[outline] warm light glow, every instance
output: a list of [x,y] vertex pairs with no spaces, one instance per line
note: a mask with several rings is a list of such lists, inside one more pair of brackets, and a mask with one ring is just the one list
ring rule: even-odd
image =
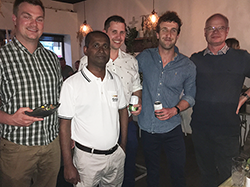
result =
[[153,23],[157,22],[157,18],[155,14],[151,14],[150,19],[152,23]]
[[88,29],[86,25],[82,25],[84,26],[80,29],[84,32],[88,31],[86,30]]
[[80,47],[81,45],[81,43],[83,39],[89,32],[93,31],[91,27],[89,27],[91,26],[87,24],[86,19],[84,22],[80,27],[79,31],[77,33],[77,38],[79,41]]

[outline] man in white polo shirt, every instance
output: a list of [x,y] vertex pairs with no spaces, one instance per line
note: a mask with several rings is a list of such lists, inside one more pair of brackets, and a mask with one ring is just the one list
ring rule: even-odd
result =
[[[120,48],[124,43],[126,35],[126,25],[125,21],[122,17],[117,15],[113,15],[106,19],[103,31],[109,36],[111,49],[110,52],[110,59],[106,66],[108,70],[117,74],[120,78],[123,84],[123,88],[127,103],[129,103],[132,95],[135,95],[139,97],[139,103],[134,107],[138,107],[138,110],[131,112],[134,116],[138,116],[141,111],[141,99],[142,87],[140,83],[140,79],[138,71],[138,62],[134,57],[127,53],[123,52]],[[123,187],[135,187],[135,182],[136,156],[138,144],[137,135],[138,137],[138,126],[133,120],[132,114],[129,118],[128,129],[128,135],[126,149],[126,157],[124,171],[124,176]],[[87,62],[87,56],[84,56],[81,60],[79,67],[79,71],[84,67]]]
[[[100,31],[95,31],[88,34],[85,39],[84,53],[88,56],[88,62],[81,71],[75,74],[66,80],[63,85],[60,98],[61,107],[59,107],[60,127],[60,139],[62,152],[64,163],[64,174],[65,180],[79,187],[94,186],[121,186],[123,179],[123,172],[127,134],[128,113],[126,107],[126,102],[121,83],[120,78],[105,68],[110,56],[110,44],[109,37],[104,33]],[[72,160],[70,143],[72,138],[75,142],[74,158]],[[121,141],[120,146],[117,144],[120,131],[121,127]]]

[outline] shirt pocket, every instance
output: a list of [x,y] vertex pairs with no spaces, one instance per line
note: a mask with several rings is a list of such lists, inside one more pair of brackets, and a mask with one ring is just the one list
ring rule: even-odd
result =
[[117,108],[117,110],[119,105],[118,91],[108,91],[108,95],[109,105],[114,108]]

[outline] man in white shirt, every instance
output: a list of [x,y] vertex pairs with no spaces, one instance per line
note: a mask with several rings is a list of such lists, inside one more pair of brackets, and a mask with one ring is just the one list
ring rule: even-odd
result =
[[[135,95],[139,97],[139,104],[133,106],[138,107],[137,111],[131,113],[136,116],[140,114],[141,110],[141,91],[142,87],[141,87],[139,75],[138,70],[138,63],[136,59],[132,56],[124,52],[120,49],[125,40],[126,32],[126,27],[125,20],[120,16],[115,15],[110,17],[106,20],[104,24],[104,28],[103,32],[104,32],[109,36],[111,48],[110,53],[110,59],[106,66],[108,70],[109,70],[117,74],[120,78],[122,82],[127,104],[128,106],[131,96],[131,95]],[[135,163],[138,144],[137,137],[138,127],[132,119],[131,115],[129,119],[128,130],[128,137],[126,149],[126,154],[125,169],[123,187],[131,187],[135,186]],[[87,62],[87,56],[84,56],[81,60],[79,67],[80,71]]]
[[[68,78],[64,83],[62,89],[60,99],[61,106],[59,107],[60,127],[60,139],[62,152],[64,163],[64,174],[65,180],[79,187],[96,186],[121,186],[123,179],[123,170],[125,158],[125,152],[127,134],[128,112],[126,107],[127,105],[122,88],[122,84],[119,77],[106,69],[106,63],[108,62],[110,54],[110,44],[109,37],[104,33],[100,31],[94,31],[87,35],[85,41],[84,52],[88,57],[88,63],[83,67],[81,71]],[[75,147],[73,160],[71,154],[71,139],[75,141]],[[119,135],[121,129],[121,139],[120,146],[117,144]]]

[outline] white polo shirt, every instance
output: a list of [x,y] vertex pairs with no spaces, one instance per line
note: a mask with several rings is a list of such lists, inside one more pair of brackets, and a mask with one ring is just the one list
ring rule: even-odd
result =
[[123,91],[121,82],[118,76],[107,70],[103,81],[99,78],[95,76],[84,66],[82,70],[68,78],[63,84],[59,101],[61,104],[58,110],[59,117],[65,119],[71,119],[71,138],[81,144],[88,147],[101,150],[106,150],[112,148],[118,141],[120,130],[118,109],[126,108],[126,102]]
[[[142,87],[140,83],[140,79],[138,71],[138,63],[136,59],[131,55],[122,51],[119,49],[118,57],[114,60],[110,59],[106,66],[110,71],[116,73],[120,78],[122,82],[127,103],[128,105],[132,94],[133,93],[142,89]],[[87,63],[87,56],[85,56],[81,58],[79,66],[79,72]]]

